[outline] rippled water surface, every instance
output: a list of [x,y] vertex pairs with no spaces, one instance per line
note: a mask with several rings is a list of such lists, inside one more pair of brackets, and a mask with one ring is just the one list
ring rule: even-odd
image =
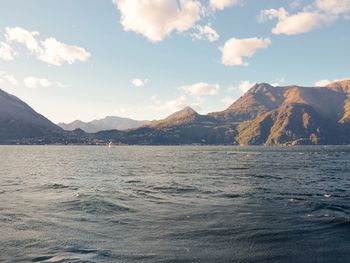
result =
[[278,148],[256,147],[247,148],[231,147],[123,147],[54,146],[0,146],[0,262],[264,262],[350,262],[350,147],[298,147]]

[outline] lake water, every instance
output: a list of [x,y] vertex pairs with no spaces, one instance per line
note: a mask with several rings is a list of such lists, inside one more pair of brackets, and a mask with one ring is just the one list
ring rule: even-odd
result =
[[350,262],[350,147],[290,147],[286,148],[252,147],[142,147],[136,146],[124,147],[54,146],[0,146],[0,262],[266,262]]

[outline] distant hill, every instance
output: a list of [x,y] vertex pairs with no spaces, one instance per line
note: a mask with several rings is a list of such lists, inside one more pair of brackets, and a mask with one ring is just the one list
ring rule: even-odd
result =
[[72,131],[76,129],[81,129],[89,133],[94,133],[105,130],[112,130],[114,129],[119,130],[123,130],[134,129],[145,125],[151,122],[147,121],[139,121],[126,118],[111,116],[109,116],[102,119],[96,120],[89,122],[84,122],[77,120],[67,124],[65,123],[59,123],[58,125],[63,129],[68,131]]
[[[140,128],[128,131],[121,136],[114,133],[109,134],[110,138],[123,143],[130,144],[174,145],[185,144],[231,144],[233,137],[225,132],[227,128],[225,123],[224,127],[213,117],[206,115],[201,115],[189,107],[187,107],[179,111],[162,120],[154,121],[148,125]],[[103,135],[108,137],[108,131]],[[118,136],[113,137],[114,134]]]
[[187,124],[201,124],[212,123],[216,123],[216,120],[210,116],[197,114],[197,112],[190,107],[185,107],[185,108],[177,112],[176,112],[164,119],[151,122],[148,126],[153,128],[157,128],[173,126],[177,126]]
[[33,110],[32,108],[18,98],[0,89],[0,142],[2,143],[20,139],[25,138],[33,138],[42,137],[52,133],[56,133],[61,131],[61,128],[57,126],[46,118]]

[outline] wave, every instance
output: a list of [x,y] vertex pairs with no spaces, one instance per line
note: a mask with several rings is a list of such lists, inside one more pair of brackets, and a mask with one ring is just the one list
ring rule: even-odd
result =
[[63,252],[50,255],[44,255],[36,257],[31,260],[33,262],[95,262],[97,259],[102,260],[103,258],[106,259],[110,258],[111,254],[108,250],[87,249],[75,247],[73,247],[65,250]]
[[112,201],[106,200],[106,199],[94,196],[94,197],[79,195],[73,200],[61,203],[66,211],[82,211],[89,214],[111,214],[123,212],[133,212],[134,210],[128,207],[117,204]]

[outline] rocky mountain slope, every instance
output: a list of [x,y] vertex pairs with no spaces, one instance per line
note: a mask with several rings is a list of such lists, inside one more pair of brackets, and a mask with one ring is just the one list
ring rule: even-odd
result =
[[326,119],[311,107],[307,105],[297,104],[287,104],[289,105],[284,105],[280,108],[259,116],[253,120],[241,123],[237,128],[238,132],[238,136],[235,138],[238,143],[243,145],[266,144],[323,144],[328,143],[333,144],[333,138],[329,137],[332,135],[331,130],[332,129]]
[[[325,87],[301,87],[297,86],[277,87],[276,88],[265,84],[256,85],[246,94],[239,100],[232,105],[227,111],[232,114],[236,114],[234,108],[235,104],[239,104],[245,100],[254,101],[254,106],[258,105],[258,107],[250,107],[252,115],[248,116],[238,124],[237,129],[238,134],[235,139],[237,143],[245,145],[256,144],[266,144],[270,145],[281,144],[336,144],[349,143],[349,117],[350,81],[340,81],[329,85]],[[273,96],[272,94],[269,90],[273,90]],[[266,100],[267,93],[269,100]]]
[[0,142],[11,142],[12,140],[16,140],[24,138],[33,138],[42,137],[54,133],[60,132],[61,128],[57,126],[43,116],[36,112],[29,106],[25,103],[16,97],[0,89]]

